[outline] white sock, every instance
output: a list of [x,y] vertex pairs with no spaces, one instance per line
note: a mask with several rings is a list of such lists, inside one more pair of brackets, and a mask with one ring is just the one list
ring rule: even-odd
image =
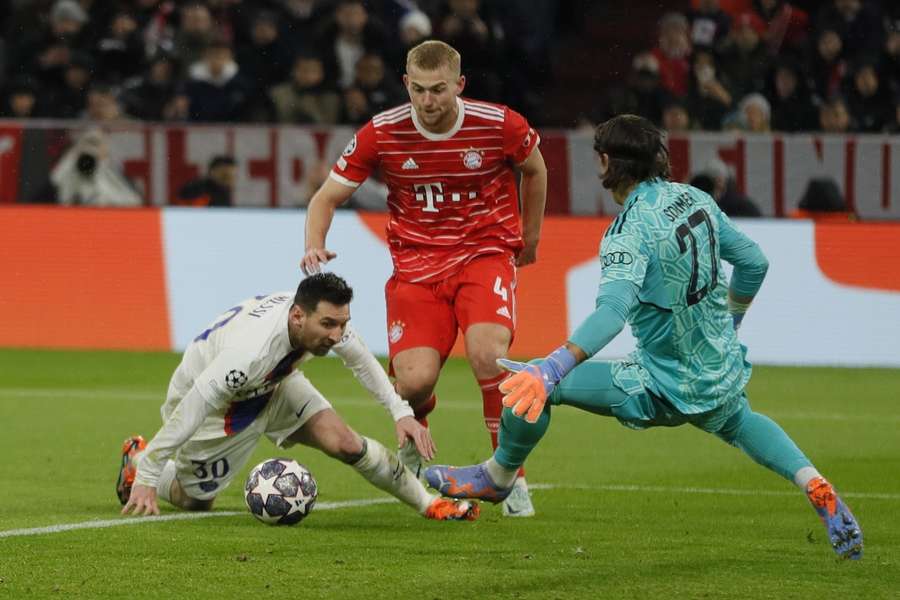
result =
[[396,455],[385,448],[382,444],[370,438],[363,437],[363,441],[366,446],[364,455],[352,467],[374,486],[391,494],[420,513],[424,513],[436,496],[429,493],[411,471],[401,463]]
[[817,477],[820,477],[820,473],[812,466],[800,468],[794,475],[793,480],[796,485],[805,491],[809,481]]
[[509,469],[499,464],[492,456],[486,463],[486,468],[489,475],[496,485],[502,488],[508,488],[513,486],[517,477],[518,468],[513,469]]
[[176,478],[177,467],[174,461],[168,459],[159,477],[157,487],[157,496],[167,502],[171,503],[171,487]]

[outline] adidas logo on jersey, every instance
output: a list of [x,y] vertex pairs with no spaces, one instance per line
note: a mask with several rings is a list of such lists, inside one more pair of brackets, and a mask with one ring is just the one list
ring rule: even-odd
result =
[[512,319],[511,315],[507,307],[505,306],[501,306],[496,312],[496,314],[503,316],[507,318]]
[[413,159],[414,158],[410,157],[402,164],[402,169],[405,170],[417,169],[419,168],[417,164]]

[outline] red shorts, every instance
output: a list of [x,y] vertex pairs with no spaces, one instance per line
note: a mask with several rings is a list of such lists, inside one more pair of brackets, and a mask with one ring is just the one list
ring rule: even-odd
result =
[[458,329],[464,332],[474,323],[495,323],[505,327],[515,334],[516,314],[515,290],[516,286],[516,268],[512,257],[504,253],[476,258],[451,277],[436,283],[417,284],[400,281],[394,276],[386,284],[387,325],[390,357],[410,348],[427,347],[436,349],[443,360],[448,356],[455,342]]

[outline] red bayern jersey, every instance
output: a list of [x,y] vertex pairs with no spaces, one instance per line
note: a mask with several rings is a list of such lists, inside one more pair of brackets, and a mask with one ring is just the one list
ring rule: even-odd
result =
[[523,116],[505,106],[458,98],[458,118],[450,130],[442,135],[429,132],[419,122],[415,111],[409,103],[378,114],[356,133],[331,171],[330,177],[346,186],[357,187],[377,168],[389,189],[388,204],[391,215],[387,228],[387,235],[397,278],[410,282],[436,282],[448,277],[477,256],[500,253],[515,255],[523,246],[514,166],[523,163],[539,142],[539,137]]

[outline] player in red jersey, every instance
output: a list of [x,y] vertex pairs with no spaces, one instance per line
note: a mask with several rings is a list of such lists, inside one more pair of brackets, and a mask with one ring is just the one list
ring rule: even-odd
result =
[[[459,330],[463,331],[468,360],[482,390],[484,418],[495,448],[502,405],[498,386],[505,376],[495,361],[506,356],[515,331],[516,268],[535,262],[546,196],[546,168],[538,146],[540,137],[522,116],[506,106],[460,98],[465,85],[458,51],[441,41],[427,41],[408,51],[405,83],[411,102],[380,113],[357,132],[308,206],[303,271],[311,274],[337,255],[324,244],[336,207],[347,201],[357,187],[376,169],[389,188],[387,235],[395,271],[386,286],[388,333],[391,367],[399,394],[409,401],[422,424],[435,405],[434,386]],[[503,507],[504,515],[527,516],[535,514],[522,473]],[[404,447],[400,456],[415,471],[422,463],[412,447]],[[521,216],[516,182],[522,197]]]

